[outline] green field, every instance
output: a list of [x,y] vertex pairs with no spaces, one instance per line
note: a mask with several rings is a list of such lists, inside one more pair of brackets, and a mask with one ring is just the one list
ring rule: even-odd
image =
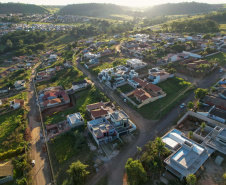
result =
[[216,60],[219,65],[222,65],[226,64],[226,53],[221,52],[221,53],[216,54],[208,57],[205,57],[205,59],[210,61],[211,60]]
[[15,149],[21,146],[24,146],[24,131],[26,127],[26,124],[24,124],[24,118],[23,120],[24,110],[22,109],[20,109],[6,114],[0,115],[1,119],[0,120],[0,143],[0,153],[5,152],[11,149]]
[[121,92],[126,93],[130,92],[131,91],[135,89],[131,86],[132,85],[126,84],[122,86],[121,86],[118,88]]
[[183,80],[183,79],[176,77],[174,77],[158,84],[156,85],[160,87],[161,87],[163,91],[167,93],[166,97],[159,99],[153,102],[143,106],[137,111],[144,117],[148,119],[159,119],[166,115],[170,110],[174,107],[184,98],[189,94],[191,90],[190,89],[191,85],[190,83]]
[[54,172],[54,174],[58,185],[59,184],[69,185],[69,180],[68,182],[69,176],[67,172],[66,172],[69,168],[70,164],[79,160],[84,164],[88,165],[90,166],[86,169],[91,172],[93,172],[94,171],[93,166],[93,161],[94,153],[90,151],[90,150],[87,144],[87,140],[83,133],[83,127],[80,127],[80,129],[74,129],[53,139],[49,143],[50,154]]

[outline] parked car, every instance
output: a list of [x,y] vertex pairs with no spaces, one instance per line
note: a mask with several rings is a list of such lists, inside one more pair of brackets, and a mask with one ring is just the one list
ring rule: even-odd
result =
[[184,108],[185,107],[185,103],[182,103],[180,107],[180,108]]
[[220,73],[224,71],[225,70],[221,68],[219,72],[220,72]]
[[35,165],[35,160],[32,160],[31,164],[33,168]]

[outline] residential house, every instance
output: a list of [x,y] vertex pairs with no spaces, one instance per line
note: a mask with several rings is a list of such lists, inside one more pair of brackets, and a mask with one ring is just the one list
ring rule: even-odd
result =
[[23,106],[24,104],[24,100],[14,99],[16,100],[10,101],[10,107],[14,109],[17,109]]
[[67,120],[71,127],[76,127],[84,124],[84,120],[81,114],[79,112],[77,113],[72,114],[68,115],[67,116]]
[[56,99],[52,99],[48,100],[50,99],[43,101],[43,106],[46,107],[55,106],[61,104],[61,102],[60,98],[54,98]]
[[164,70],[166,69],[162,69],[157,67],[155,68],[149,69],[149,79],[153,80],[153,82],[151,83],[156,84],[163,81],[167,80],[169,78],[174,76],[174,75],[169,73]]
[[89,53],[85,53],[84,56],[83,54],[84,58],[88,59],[95,58],[100,58],[101,56],[101,54],[100,53],[94,54],[90,52],[87,52]]
[[145,67],[147,64],[138,59],[130,59],[125,62],[127,62],[127,66],[129,66],[131,68],[136,70],[137,69]]
[[129,79],[134,79],[132,78],[138,77],[138,73],[136,72],[134,71],[136,70],[131,70],[129,73]]
[[226,89],[224,89],[220,92],[219,96],[221,96],[221,98],[226,99]]
[[164,160],[165,164],[166,164],[165,168],[179,178],[180,178],[181,181],[189,175],[192,174],[196,175],[196,172],[200,169],[202,169],[202,166],[214,151],[214,150],[208,147],[205,147],[189,139],[183,135],[183,133],[175,129],[172,130],[162,137],[162,141],[164,142],[166,147],[172,151],[173,153]]
[[104,102],[97,102],[99,103],[89,104],[91,105],[86,105],[86,109],[92,120],[96,119],[105,117],[108,119],[110,118],[110,114],[114,112],[115,108],[114,104],[110,103],[112,102],[108,102],[102,103]]
[[89,64],[93,65],[94,64],[98,64],[99,62],[100,61],[96,58],[91,59],[89,60]]
[[222,98],[217,97],[209,95],[207,95],[200,101],[211,106],[214,106],[215,104],[215,107],[223,110],[226,111],[226,100]]
[[9,89],[7,88],[9,87],[4,86],[6,87],[1,87],[0,90],[0,94],[7,93]]
[[184,51],[182,52],[185,54],[187,54],[191,57],[201,59],[203,57],[200,55],[195,53]]
[[87,126],[89,131],[92,135],[98,146],[102,144],[106,143],[118,138],[119,136],[119,135],[113,125],[112,125],[108,122],[106,118],[101,118],[97,119],[87,122]]
[[207,140],[206,142],[207,146],[208,146],[216,150],[225,155],[226,155],[226,129],[219,126],[216,126],[213,130],[209,137],[205,140]]
[[73,82],[72,85],[71,89],[76,90],[83,89],[81,88],[86,88],[88,84],[86,80],[82,80],[82,81]]
[[128,131],[128,127],[130,126],[129,120],[129,116],[123,111],[122,110],[118,111],[114,111],[116,112],[110,114],[110,119],[113,126],[114,126],[118,133],[128,132],[126,131]]
[[16,81],[14,84],[14,85],[17,91],[18,90],[25,88],[25,80],[18,80],[20,81]]

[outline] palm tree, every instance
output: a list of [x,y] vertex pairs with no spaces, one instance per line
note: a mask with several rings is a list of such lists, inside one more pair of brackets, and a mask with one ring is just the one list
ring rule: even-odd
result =
[[168,151],[166,147],[165,148],[165,144],[166,143],[162,142],[162,139],[158,137],[157,137],[154,142],[154,146],[153,147],[156,151],[158,153],[159,157],[162,155],[166,154]]
[[192,139],[193,135],[193,133],[194,132],[190,131],[188,133],[188,138],[191,139]]
[[206,127],[206,126],[205,122],[202,122],[201,125],[201,129],[200,136],[204,130]]

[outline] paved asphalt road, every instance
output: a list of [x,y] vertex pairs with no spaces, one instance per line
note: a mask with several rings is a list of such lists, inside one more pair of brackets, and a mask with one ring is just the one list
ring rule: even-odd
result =
[[[102,168],[87,184],[91,185],[95,185],[101,177],[103,177],[106,173],[110,174],[109,179],[108,185],[122,185],[123,183],[124,167],[126,162],[129,157],[134,157],[137,151],[137,146],[144,147],[147,142],[154,139],[157,135],[163,134],[167,131],[172,127],[172,124],[181,113],[185,112],[185,109],[180,109],[180,104],[171,110],[163,119],[154,121],[155,120],[149,120],[145,119],[138,113],[130,107],[125,103],[124,103],[122,99],[105,85],[106,84],[101,83],[87,71],[84,67],[77,63],[78,69],[79,69],[94,82],[96,87],[97,87],[103,92],[112,100],[116,102],[129,116],[132,121],[136,124],[140,132],[136,139],[125,148],[114,158],[111,161],[107,166]],[[215,82],[224,75],[217,71],[208,77],[204,78],[200,80],[196,79],[190,79],[193,84],[194,80],[198,87],[204,88],[208,88],[215,83]],[[194,99],[194,93],[189,94],[181,103],[187,103]]]
[[[33,167],[32,174],[33,179],[32,181],[34,185],[46,185],[50,183],[51,181],[51,174],[49,166],[48,159],[46,153],[42,152],[43,141],[41,137],[40,138],[41,128],[41,123],[37,120],[39,117],[39,113],[38,108],[36,104],[36,97],[34,89],[34,84],[32,80],[30,80],[28,87],[29,92],[28,95],[28,101],[30,109],[29,112],[29,125],[31,129],[32,141],[32,145],[31,156],[32,160],[35,160],[35,166]],[[37,66],[34,66],[36,67],[32,70],[32,74],[31,79],[35,78],[34,77],[34,70],[35,72]]]

